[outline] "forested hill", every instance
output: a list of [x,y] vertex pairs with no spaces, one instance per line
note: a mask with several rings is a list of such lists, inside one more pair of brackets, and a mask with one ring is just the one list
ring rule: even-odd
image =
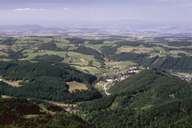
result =
[[33,100],[19,99],[14,98],[12,99],[5,99],[0,97],[0,128],[93,128],[88,123],[77,116],[67,113],[64,108],[51,104],[43,102]]
[[114,85],[110,90],[111,96],[103,98],[104,99],[95,100],[91,102],[87,102],[82,104],[82,109],[85,113],[88,112],[87,120],[88,120],[94,124],[96,124],[96,128],[132,128],[183,128],[191,128],[192,124],[190,120],[192,119],[192,85],[184,81],[165,72],[154,70],[146,70],[125,80]]
[[118,83],[110,89],[110,94],[119,96],[123,98],[124,96],[128,98],[129,99],[124,99],[123,102],[130,107],[135,109],[140,110],[162,104],[178,100],[191,99],[192,99],[192,85],[189,83],[167,73],[162,71],[152,70],[147,70]]
[[[170,91],[172,92],[184,90],[187,91],[186,88],[190,88],[189,83],[188,83],[185,81],[164,71],[162,71],[158,69],[154,69],[150,70],[145,70],[138,74],[132,76],[127,79],[122,81],[118,83],[110,89],[110,92],[113,94],[118,94],[126,92],[126,93],[130,93],[145,92],[146,90],[153,89],[157,89],[157,91],[162,91],[165,93],[169,93]],[[158,93],[161,94],[161,92]]]
[[[90,90],[85,91],[82,93],[75,93],[73,95],[67,90],[63,92],[57,90],[62,90],[58,84],[51,86],[54,79],[51,73],[43,68],[44,63],[33,63],[23,62],[19,64],[22,68],[18,68],[17,62],[13,62],[10,64],[15,66],[8,66],[7,63],[1,63],[1,72],[2,76],[1,87],[1,93],[21,97],[33,97],[41,99],[45,98],[46,99],[50,98],[52,100],[71,100],[82,101],[80,102],[73,102],[76,107],[77,113],[74,112],[75,116],[70,114],[61,109],[61,114],[47,118],[46,114],[38,111],[45,107],[48,111],[54,111],[50,109],[49,104],[44,104],[41,100],[37,102],[36,99],[24,100],[18,100],[14,99],[10,100],[0,100],[1,108],[0,115],[4,114],[5,110],[9,112],[13,109],[15,113],[19,110],[17,106],[21,106],[25,108],[32,107],[36,108],[34,112],[28,111],[25,113],[34,114],[42,114],[41,116],[30,118],[22,121],[16,120],[17,126],[20,125],[25,128],[25,121],[30,121],[29,123],[33,124],[33,128],[40,120],[42,127],[47,128],[47,125],[51,124],[51,128],[53,126],[71,128],[71,127],[78,128],[80,127],[85,128],[137,128],[192,128],[191,118],[192,119],[192,84],[182,80],[163,71],[155,70],[146,70],[141,72],[115,84],[109,91],[111,95],[110,96],[100,97],[99,93],[97,92],[90,86]],[[33,73],[31,77],[27,76],[27,72],[21,77],[9,77],[18,73],[22,69],[29,64],[36,66],[41,65],[42,67],[37,69],[43,72],[41,73]],[[91,83],[94,76],[80,72],[66,65],[69,70],[67,71],[59,67],[60,72],[66,71],[65,74],[70,73],[69,71],[77,73],[83,79],[69,79],[79,81],[77,82]],[[11,79],[18,80],[23,80],[26,85],[19,87],[13,87],[5,83],[4,79],[9,80]],[[42,79],[41,82],[38,78],[46,74],[49,79]],[[58,91],[59,95],[60,96],[65,95],[60,99],[55,99],[58,98],[53,91]],[[22,119],[27,116],[22,113],[19,113],[18,119]],[[61,79],[65,78],[61,74],[57,76],[58,78],[56,83]],[[51,63],[50,68],[52,65],[57,72],[57,64],[53,66]],[[30,80],[32,84],[26,83]],[[13,115],[14,119],[18,115]],[[30,67],[27,71],[31,72]],[[51,95],[51,97],[42,97]],[[49,121],[42,124],[43,121]],[[68,79],[64,81],[68,83]],[[27,94],[23,92],[27,90]],[[70,97],[63,97],[67,95]],[[0,119],[1,122],[4,119]],[[12,106],[16,105],[16,107]],[[17,79],[22,78],[24,79]]]
[[[53,63],[49,63],[37,62],[39,63],[26,62],[20,61],[22,62],[16,61],[18,62],[1,62],[0,65],[0,74],[1,78],[0,87],[0,92],[5,95],[8,95],[18,97],[28,97],[40,99],[55,100],[61,101],[66,100],[86,100],[100,97],[100,95],[91,85],[96,79],[96,77],[92,75],[84,73],[73,68],[66,64],[57,63],[57,64]],[[77,85],[77,87],[72,84],[73,82],[78,83],[79,87]],[[68,89],[70,89],[74,92],[69,92],[71,91]]]

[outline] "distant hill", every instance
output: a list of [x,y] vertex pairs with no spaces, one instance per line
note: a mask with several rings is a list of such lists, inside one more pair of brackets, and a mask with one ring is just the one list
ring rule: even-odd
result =
[[61,28],[47,27],[45,27],[37,25],[9,25],[5,26],[0,26],[0,33],[4,35],[20,35],[18,36],[25,35],[39,35],[37,34],[42,35],[40,34],[45,35],[43,34],[47,35],[45,34],[49,35],[60,34],[64,34],[65,32],[65,30]]
[[188,56],[176,57],[166,56],[168,57],[160,57],[154,58],[150,63],[149,61],[148,66],[150,66],[154,68],[158,68],[163,70],[170,71],[186,72],[192,72],[192,56]]

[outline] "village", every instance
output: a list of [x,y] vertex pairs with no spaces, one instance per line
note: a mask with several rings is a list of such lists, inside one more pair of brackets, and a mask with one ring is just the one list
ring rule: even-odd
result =
[[128,69],[128,70],[116,72],[113,74],[109,76],[110,75],[105,75],[105,74],[101,77],[99,78],[97,84],[96,82],[96,86],[99,86],[97,87],[101,86],[103,89],[106,95],[110,95],[110,94],[107,90],[116,83],[120,81],[124,80],[133,75],[138,73],[144,69],[138,66],[133,66],[129,68]]
[[188,82],[192,82],[192,74],[190,75],[182,75],[178,76],[179,78]]

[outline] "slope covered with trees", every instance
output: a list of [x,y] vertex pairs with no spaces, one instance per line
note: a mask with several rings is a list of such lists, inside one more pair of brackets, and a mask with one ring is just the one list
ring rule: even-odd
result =
[[[0,65],[0,73],[3,80],[0,83],[0,91],[2,94],[7,95],[18,97],[28,97],[40,99],[55,100],[59,101],[66,100],[70,100],[68,101],[75,100],[73,101],[80,100],[86,100],[100,97],[100,95],[91,85],[96,79],[96,77],[92,75],[81,72],[65,64],[44,63],[42,62],[38,63],[24,62],[1,62]],[[78,91],[74,93],[70,93],[68,90],[68,86],[66,82],[70,82],[71,81],[75,81],[86,84],[88,89],[87,91]],[[19,87],[14,87],[3,81],[18,82]]]
[[[88,115],[85,118],[93,124],[95,124],[97,128],[128,128],[126,127],[135,128],[166,128],[168,127],[179,128],[183,127],[188,128],[192,127],[190,120],[192,116],[192,85],[173,76],[165,72],[154,70],[147,70],[118,83],[110,89],[111,96],[96,101],[82,103],[80,106],[82,106],[82,111]],[[99,109],[94,108],[95,104],[97,104]],[[87,108],[84,107],[87,106]]]
[[33,100],[17,99],[1,99],[0,102],[0,128],[91,128],[91,127],[88,123],[77,116],[68,113],[61,107],[60,107],[50,104],[38,101]]

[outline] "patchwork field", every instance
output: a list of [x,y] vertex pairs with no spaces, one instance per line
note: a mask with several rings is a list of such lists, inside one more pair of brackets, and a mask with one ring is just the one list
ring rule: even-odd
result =
[[[97,39],[75,38],[68,38],[60,36],[47,36],[15,37],[8,37],[0,36],[0,52],[1,60],[5,61],[14,60],[42,61],[47,62],[55,62],[66,63],[71,65],[83,71],[98,75],[105,73],[112,72],[116,68],[119,72],[123,70],[129,66],[128,62],[130,61],[130,66],[136,65],[140,65],[144,67],[149,66],[170,70],[182,72],[191,71],[192,67],[187,63],[190,63],[192,59],[192,41],[191,37],[179,38],[173,36],[171,37],[147,37],[137,38],[137,35],[135,38],[131,37],[111,37],[108,39]],[[183,63],[184,63],[189,66],[184,66]],[[183,42],[185,43],[178,43]],[[168,65],[173,64],[170,66]]]

